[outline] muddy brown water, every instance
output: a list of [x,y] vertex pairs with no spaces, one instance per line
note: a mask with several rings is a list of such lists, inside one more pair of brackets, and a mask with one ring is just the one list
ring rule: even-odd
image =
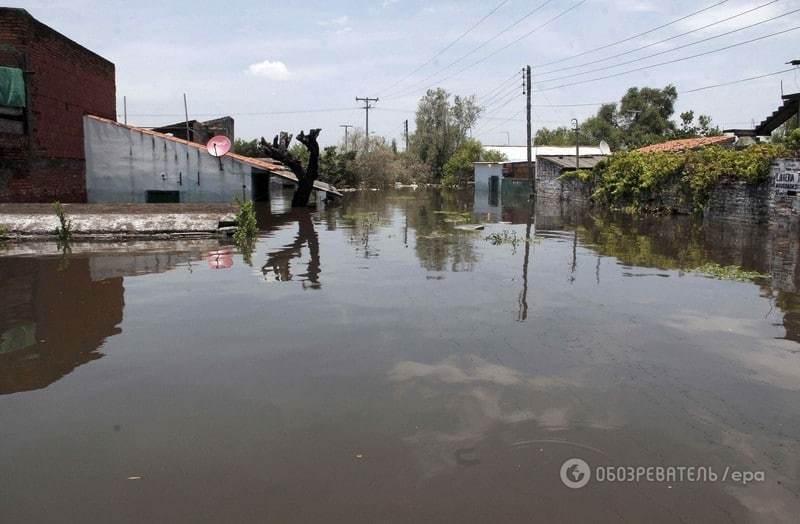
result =
[[[80,244],[63,257],[50,245],[0,247],[0,522],[553,522],[560,521],[705,522],[796,522],[800,511],[800,244],[797,233],[727,224],[703,224],[686,217],[635,218],[582,210],[552,202],[538,202],[531,222],[525,203],[485,206],[470,194],[409,191],[353,193],[338,207],[312,213],[260,208],[261,237],[249,257],[215,240],[104,245]],[[562,464],[575,457],[589,464],[589,483],[574,490],[561,481]],[[728,271],[716,279],[711,268],[734,265],[763,277]],[[609,475],[639,471],[638,482],[609,482]],[[462,221],[486,223],[484,231],[462,231],[455,227]],[[568,470],[568,481],[581,480],[582,470]]]

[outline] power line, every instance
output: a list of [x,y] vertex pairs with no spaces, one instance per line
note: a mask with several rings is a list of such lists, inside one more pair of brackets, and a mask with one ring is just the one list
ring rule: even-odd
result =
[[[518,25],[551,3],[554,0],[545,0],[544,2],[525,14],[520,18],[494,35],[477,46],[467,53],[458,58],[439,70],[434,72],[411,86],[412,92],[417,90],[420,85],[424,85],[427,81],[450,68],[478,51]],[[395,99],[399,95],[393,95]],[[402,90],[404,94],[406,90]]]
[[536,84],[551,82],[564,79],[615,68],[649,59],[703,43],[753,28],[766,23],[800,12],[800,8],[759,22],[713,36],[655,53],[620,63],[562,76],[543,80]]
[[[279,115],[302,114],[324,113],[350,111],[360,109],[364,109],[359,107],[348,107],[346,108],[314,109],[306,110],[275,111],[255,112],[227,113],[228,116],[260,116]],[[128,113],[128,116],[149,117],[183,117],[185,113]],[[197,113],[193,112],[193,117],[199,117],[216,116],[221,114],[220,112],[210,113]]]
[[547,91],[609,79],[629,74],[640,71],[684,61],[719,52],[776,36],[794,31],[800,29],[800,25],[791,28],[752,39],[722,47],[717,49],[689,56],[640,67],[614,74],[563,84],[534,91],[534,93],[543,91]]
[[771,1],[761,5],[706,25],[654,42],[614,55],[576,65],[563,67],[546,71],[537,71],[537,76],[547,75],[558,72],[574,69],[608,61],[652,47],[663,44],[667,42],[693,33],[698,32],[745,15],[775,3],[780,0],[771,0]]
[[728,2],[730,0],[723,0],[704,8],[669,22],[648,30],[605,45],[590,49],[574,55],[548,62],[536,64],[532,67],[537,68],[564,62],[576,58],[617,45],[622,43],[627,42],[654,32],[697,15],[719,6]]
[[[452,41],[438,52],[432,56],[425,62],[393,84],[392,88],[396,87],[431,63],[437,58],[443,54],[476,28],[506,4],[507,4],[509,0],[504,0],[493,9],[460,35],[456,39]],[[390,88],[388,87],[380,90],[380,94]]]
[[[586,3],[587,0],[581,0],[562,11],[555,16],[519,37],[489,54],[450,75],[444,77],[437,80],[437,83],[443,82],[452,78],[477,65],[484,62],[495,55],[513,45],[524,39],[558,19],[562,17]],[[414,90],[401,93],[389,98],[398,98],[410,94]]]
[[732,81],[711,85],[693,89],[679,92],[679,94],[688,94],[698,92],[715,88],[727,86],[746,82],[783,74],[788,72],[797,71],[797,67],[774,72]]

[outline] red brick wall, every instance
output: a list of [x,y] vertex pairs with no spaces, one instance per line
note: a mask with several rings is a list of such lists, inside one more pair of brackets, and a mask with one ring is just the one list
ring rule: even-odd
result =
[[29,137],[0,134],[0,201],[86,201],[84,168],[83,115],[92,114],[116,120],[115,70],[114,65],[34,19],[21,9],[0,8],[0,65],[13,65],[14,58],[5,46],[12,46],[27,61],[29,101]]

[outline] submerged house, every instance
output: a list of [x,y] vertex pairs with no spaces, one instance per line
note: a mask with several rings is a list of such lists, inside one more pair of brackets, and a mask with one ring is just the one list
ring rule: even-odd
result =
[[[297,177],[283,164],[267,158],[253,158],[231,153],[216,158],[207,151],[206,146],[152,130],[122,124],[110,119],[88,115],[84,119],[87,200],[91,203],[116,202],[120,203],[137,202],[231,202],[236,199],[269,200],[271,182],[275,180],[291,184],[297,184]],[[314,185],[317,200],[328,196],[341,196],[335,188],[318,180]]]

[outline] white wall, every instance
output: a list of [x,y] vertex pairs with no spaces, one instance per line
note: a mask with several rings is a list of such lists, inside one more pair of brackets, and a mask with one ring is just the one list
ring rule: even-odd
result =
[[223,171],[219,169],[219,160],[206,152],[177,142],[143,133],[115,124],[97,120],[84,116],[84,136],[86,159],[86,178],[88,203],[111,202],[145,202],[147,190],[180,191],[180,202],[232,202],[236,198],[242,198],[243,188],[247,198],[251,198],[251,167],[227,157],[222,158]]

